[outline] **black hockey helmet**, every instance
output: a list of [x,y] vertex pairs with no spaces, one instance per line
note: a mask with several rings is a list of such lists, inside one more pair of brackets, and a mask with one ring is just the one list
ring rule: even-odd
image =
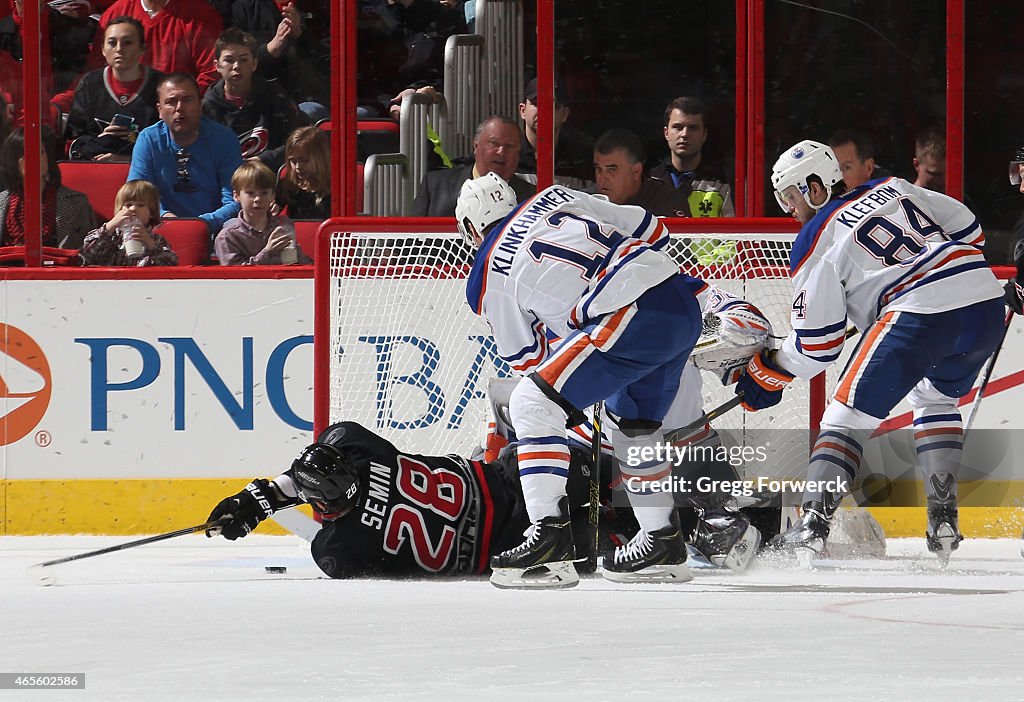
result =
[[333,445],[324,443],[314,443],[304,448],[292,463],[291,473],[298,490],[299,497],[313,506],[314,510],[322,514],[345,514],[358,502],[360,484],[359,475],[355,462]]

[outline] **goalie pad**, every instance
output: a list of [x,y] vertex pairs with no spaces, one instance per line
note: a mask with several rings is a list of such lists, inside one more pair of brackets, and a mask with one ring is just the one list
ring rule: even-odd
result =
[[772,333],[771,325],[756,307],[745,302],[737,301],[716,312],[708,312],[704,315],[702,333],[691,353],[691,359],[699,369],[711,372],[720,378],[723,385],[730,385],[736,382],[753,356],[765,348]]
[[487,393],[491,405],[490,410],[490,416],[486,430],[484,445],[483,461],[492,462],[497,460],[502,449],[509,444],[516,441],[515,429],[512,425],[509,410],[511,394],[519,382],[519,378],[494,378],[489,381]]

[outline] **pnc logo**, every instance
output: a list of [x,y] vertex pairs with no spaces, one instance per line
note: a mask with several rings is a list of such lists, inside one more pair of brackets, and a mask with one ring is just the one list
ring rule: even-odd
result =
[[51,395],[52,381],[49,364],[41,348],[32,337],[15,327],[0,322],[0,445],[9,445],[28,435],[40,422],[48,407]]

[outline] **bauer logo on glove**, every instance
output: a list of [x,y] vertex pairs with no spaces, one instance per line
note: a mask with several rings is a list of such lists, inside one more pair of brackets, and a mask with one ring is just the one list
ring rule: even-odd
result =
[[750,361],[746,369],[746,373],[739,378],[736,387],[736,393],[744,395],[742,405],[747,411],[755,411],[776,405],[780,402],[784,388],[793,380],[794,376],[774,363],[774,351],[760,351]]

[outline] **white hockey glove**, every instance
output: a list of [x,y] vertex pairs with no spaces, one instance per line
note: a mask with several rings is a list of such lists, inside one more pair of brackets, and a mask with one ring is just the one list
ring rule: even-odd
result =
[[689,357],[699,369],[712,372],[720,378],[723,385],[730,385],[736,382],[752,357],[768,346],[768,340],[772,333],[771,325],[761,312],[754,306],[744,302],[717,312],[709,312],[704,315],[702,333]]

